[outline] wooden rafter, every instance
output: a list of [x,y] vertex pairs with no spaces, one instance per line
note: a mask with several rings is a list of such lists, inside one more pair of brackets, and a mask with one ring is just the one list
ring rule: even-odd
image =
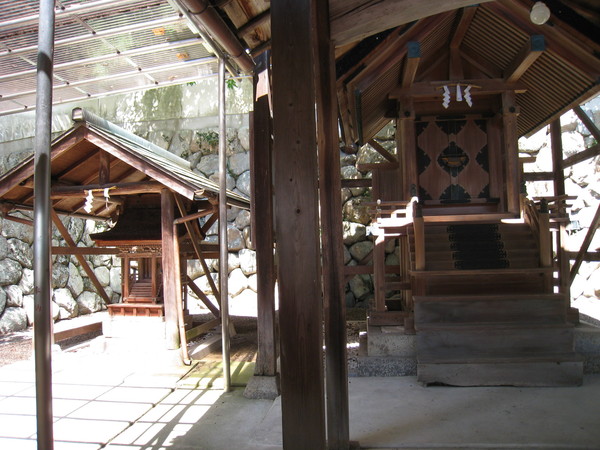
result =
[[462,42],[477,11],[478,5],[470,5],[470,6],[463,8],[460,20],[456,28],[450,41],[450,48],[458,48],[461,46]]
[[575,278],[584,259],[584,256],[588,250],[591,243],[593,239],[595,233],[600,223],[600,205],[598,205],[594,218],[593,218],[587,233],[573,265],[571,268],[570,277],[570,284],[572,284]]
[[369,145],[385,158],[387,160],[392,163],[398,163],[397,157],[388,151],[378,142],[374,139],[372,139],[368,141]]
[[544,37],[543,35],[532,35],[505,71],[505,76],[504,78],[507,83],[517,82],[527,70],[539,57],[546,48]]
[[600,130],[586,112],[579,106],[575,106],[573,110],[581,121],[596,140],[596,141],[600,142]]
[[402,76],[401,84],[403,88],[409,87],[414,81],[421,58],[421,47],[419,42],[412,41],[407,43],[407,53],[403,71]]
[[587,149],[577,153],[567,158],[563,162],[563,167],[567,168],[579,163],[600,155],[600,142]]

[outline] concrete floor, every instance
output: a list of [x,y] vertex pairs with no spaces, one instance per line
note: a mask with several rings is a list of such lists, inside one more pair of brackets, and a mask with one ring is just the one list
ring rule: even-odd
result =
[[[53,359],[55,449],[82,450],[107,448],[124,450],[159,449],[278,449],[282,446],[280,400],[249,400],[243,397],[243,388],[237,388],[229,393],[223,393],[218,373],[169,365],[165,359],[151,363],[122,355],[121,359],[98,352],[59,353]],[[363,448],[398,448],[427,449],[438,448],[527,449],[600,449],[600,375],[585,375],[583,386],[572,388],[482,388],[422,387],[411,377],[377,378],[353,378],[349,379],[351,439],[359,442]],[[0,368],[0,450],[36,449],[35,393],[33,361],[24,361]],[[249,372],[247,366],[237,372]]]

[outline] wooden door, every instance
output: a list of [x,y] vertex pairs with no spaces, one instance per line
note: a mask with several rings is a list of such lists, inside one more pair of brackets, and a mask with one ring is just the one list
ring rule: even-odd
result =
[[470,202],[474,199],[488,199],[490,195],[490,183],[487,132],[487,121],[477,119],[462,119],[460,120],[439,120],[421,121],[416,123],[417,146],[417,163],[419,187],[419,196],[422,201],[434,203],[465,203]]

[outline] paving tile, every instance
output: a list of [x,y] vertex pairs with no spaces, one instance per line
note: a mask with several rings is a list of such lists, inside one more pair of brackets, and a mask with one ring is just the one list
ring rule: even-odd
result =
[[123,402],[101,401],[96,400],[89,402],[67,416],[71,418],[97,420],[111,420],[133,422],[137,420],[151,409],[153,405],[150,403],[129,403]]
[[223,395],[224,391],[221,389],[200,389],[202,388],[192,389],[179,388],[170,394],[161,401],[161,404],[201,404],[208,405],[212,404]]
[[0,381],[0,396],[8,396],[16,394],[33,388],[35,390],[35,385],[29,382],[9,381]]
[[86,444],[103,443],[108,443],[113,437],[118,435],[124,430],[130,426],[130,423],[125,421],[101,420],[73,419],[71,418],[64,418],[57,421],[54,425],[54,435],[56,440]]
[[166,388],[131,387],[118,386],[99,396],[97,400],[106,401],[129,402],[147,403],[156,404],[172,392],[172,389]]
[[36,419],[35,415],[0,414],[0,436],[4,438],[28,438],[34,435],[37,429]]

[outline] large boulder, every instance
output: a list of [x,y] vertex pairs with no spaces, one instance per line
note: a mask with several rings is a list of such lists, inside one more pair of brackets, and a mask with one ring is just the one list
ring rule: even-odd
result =
[[4,286],[9,285],[18,284],[22,274],[22,266],[16,261],[8,258],[0,261],[0,286]]
[[22,276],[19,282],[19,287],[25,296],[26,295],[33,294],[34,290],[34,272],[30,269],[24,268],[22,272]]
[[61,320],[73,318],[78,316],[79,311],[78,302],[74,299],[71,289],[63,288],[53,290],[53,296],[52,300],[59,306],[59,317]]
[[113,292],[118,294],[122,294],[122,284],[121,275],[122,271],[121,267],[117,267],[113,266],[110,270],[110,283],[109,285]]
[[21,289],[16,285],[11,285],[4,288],[6,294],[7,306],[10,307],[23,307],[23,293]]
[[359,301],[364,299],[371,293],[371,289],[365,281],[360,276],[356,276],[351,279],[349,283],[350,289],[355,298],[359,300]]
[[210,154],[203,157],[197,165],[196,168],[203,174],[207,177],[209,177],[219,170],[219,156],[214,154]]
[[102,299],[97,293],[89,291],[85,291],[78,296],[76,300],[80,314],[88,314],[102,310]]
[[364,260],[373,250],[373,243],[370,241],[362,241],[356,243],[349,248],[350,253],[355,260],[359,262]]
[[250,171],[243,172],[237,179],[236,183],[236,187],[242,194],[247,196],[250,197],[250,190],[251,192],[250,184]]
[[235,219],[234,223],[237,228],[241,230],[242,230],[251,224],[251,215],[250,211],[246,210],[240,210]]
[[363,205],[364,199],[354,197],[347,201],[343,206],[343,220],[351,222],[359,223],[364,225],[368,225],[371,221],[371,217],[366,206]]
[[256,251],[247,249],[243,249],[239,251],[239,257],[240,267],[244,275],[248,276],[256,273],[257,268],[256,265]]
[[1,316],[5,309],[7,304],[7,295],[3,288],[2,290],[0,287],[0,316]]
[[239,268],[232,271],[229,277],[229,281],[228,285],[229,295],[233,297],[238,295],[248,287],[248,282],[247,278],[244,274]]
[[[32,228],[29,226],[9,220],[4,220],[2,227],[2,235],[7,238],[14,238],[22,241],[28,244],[33,244],[33,235]],[[26,219],[30,220],[29,218]],[[15,214],[17,216],[19,215]]]
[[366,235],[366,226],[362,224],[352,222],[344,221],[342,225],[343,233],[343,241],[345,245],[351,245],[357,242],[365,239]]
[[82,277],[77,266],[70,262],[69,267],[69,278],[67,283],[67,287],[70,291],[73,297],[77,297],[83,292],[84,288],[84,282]]
[[228,243],[227,245],[229,252],[237,252],[245,248],[245,242],[241,231],[236,228],[236,227],[228,225],[227,234]]
[[0,235],[0,261],[8,256],[8,241],[6,237]]
[[101,266],[94,269],[94,273],[100,284],[104,287],[109,286],[110,284],[110,271],[107,267],[103,266]]
[[250,166],[249,157],[248,153],[239,153],[232,155],[229,159],[229,171],[236,177],[249,170],[250,170]]
[[24,330],[27,328],[28,324],[27,316],[25,311],[23,308],[11,307],[5,309],[0,319],[0,334],[5,334]]
[[81,219],[75,218],[71,218],[67,226],[69,234],[75,243],[79,242],[83,236],[85,228],[85,222]]
[[60,264],[53,264],[52,269],[52,288],[62,288],[66,287],[69,277],[69,269],[66,265]]

